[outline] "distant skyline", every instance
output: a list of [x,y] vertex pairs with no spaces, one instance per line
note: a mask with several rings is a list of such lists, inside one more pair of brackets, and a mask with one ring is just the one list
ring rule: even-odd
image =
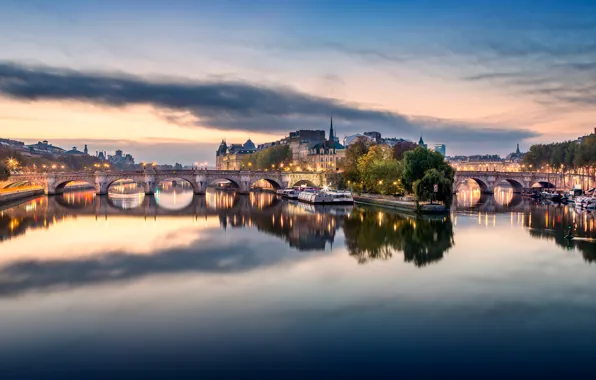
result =
[[89,151],[121,149],[132,154],[137,160],[190,163],[205,160],[214,165],[215,151],[221,139],[240,144],[250,137],[256,144],[279,139],[295,129],[327,129],[330,114],[339,137],[359,132],[379,131],[385,136],[418,140],[421,134],[428,145],[446,143],[448,155],[497,154],[503,156],[514,151],[518,142],[524,151],[533,143],[573,139],[594,131],[596,119],[596,1],[519,0],[485,1],[475,0],[313,1],[207,1],[63,0],[58,2],[7,0],[0,3],[0,136],[30,143],[45,139],[67,147],[89,144]]

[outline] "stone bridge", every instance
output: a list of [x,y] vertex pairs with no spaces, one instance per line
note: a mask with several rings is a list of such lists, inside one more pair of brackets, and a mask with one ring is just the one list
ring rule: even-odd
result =
[[536,185],[543,187],[559,188],[564,187],[568,188],[572,187],[576,184],[581,184],[585,189],[593,186],[593,180],[587,176],[582,176],[574,174],[549,173],[537,172],[508,172],[486,171],[456,171],[454,179],[454,188],[466,180],[472,179],[479,185],[483,193],[491,194],[494,192],[494,188],[503,183],[509,183],[513,188],[515,193],[519,193],[525,188],[537,187]]
[[265,180],[275,188],[283,188],[295,186],[304,183],[313,186],[323,186],[327,184],[326,174],[321,173],[303,172],[267,171],[233,171],[211,170],[169,170],[165,171],[149,169],[151,170],[125,171],[73,172],[51,173],[14,174],[6,181],[0,181],[0,189],[20,184],[29,184],[42,187],[47,195],[61,194],[69,183],[78,182],[85,182],[96,189],[96,195],[104,195],[108,193],[109,186],[118,180],[129,179],[141,184],[146,195],[152,195],[160,182],[171,179],[184,180],[191,185],[195,194],[204,194],[208,186],[212,186],[223,181],[229,181],[239,194],[245,194],[249,192],[252,185],[259,180]]

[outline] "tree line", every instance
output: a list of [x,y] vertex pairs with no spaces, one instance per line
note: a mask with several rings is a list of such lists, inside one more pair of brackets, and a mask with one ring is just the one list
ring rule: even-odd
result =
[[[419,201],[434,200],[448,203],[451,199],[453,192],[453,180],[455,172],[440,153],[432,151],[411,142],[400,142],[391,147],[384,144],[378,144],[359,138],[347,147],[344,171],[344,176],[347,186],[358,192],[378,193],[384,195],[414,193]],[[435,184],[438,188],[435,193]]]
[[580,142],[574,141],[568,141],[545,144],[538,144],[532,145],[526,154],[523,159],[523,165],[529,170],[545,170],[556,173],[572,173],[596,176],[596,135],[592,134],[583,138]]
[[271,169],[272,167],[279,168],[282,163],[285,167],[291,163],[292,163],[292,152],[289,145],[277,145],[260,150],[245,157],[242,164],[244,169],[253,169],[258,170]]
[[549,167],[559,171],[569,171],[588,168],[596,166],[596,135],[592,134],[583,138],[581,142],[573,141],[569,141],[544,144],[538,144],[532,145],[526,154],[523,159],[523,164],[534,169],[540,169]]

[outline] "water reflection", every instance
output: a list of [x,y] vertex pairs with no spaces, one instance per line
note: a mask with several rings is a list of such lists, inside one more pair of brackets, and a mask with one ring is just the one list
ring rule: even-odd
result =
[[359,263],[365,263],[369,261],[378,259],[385,260],[390,258],[399,252],[403,253],[405,262],[411,262],[420,267],[442,259],[444,254],[453,246],[453,226],[450,218],[422,218],[406,216],[396,213],[365,208],[358,208],[347,218],[344,224],[344,231],[346,239],[346,245],[350,254],[356,258]]
[[496,187],[493,194],[488,194],[482,193],[480,188],[474,181],[468,181],[458,187],[458,191],[454,200],[453,208],[459,211],[490,212],[505,212],[517,210],[523,203],[523,199],[520,193],[515,193],[513,188],[509,185],[505,183]]
[[[40,198],[0,210],[0,326],[0,374],[10,369],[16,378],[44,378],[30,373],[82,373],[101,368],[118,379],[117,369],[129,368],[137,374],[174,372],[182,367],[203,374],[206,367],[213,369],[214,378],[236,378],[246,375],[246,368],[255,364],[267,370],[272,363],[287,363],[291,370],[308,367],[318,374],[331,367],[339,370],[326,378],[350,377],[357,366],[365,379],[374,367],[384,374],[394,373],[397,364],[415,377],[439,377],[447,367],[454,373],[477,362],[479,378],[495,361],[508,370],[526,359],[527,373],[535,373],[536,363],[573,362],[579,357],[591,369],[591,351],[596,332],[593,327],[594,268],[583,261],[594,261],[594,223],[592,214],[580,214],[567,207],[533,205],[524,201],[513,207],[486,199],[481,209],[454,210],[449,218],[419,218],[379,209],[347,206],[323,207],[284,201],[272,194],[258,193],[246,197],[217,190],[181,203],[175,189],[162,189],[160,196],[145,196],[137,208],[121,208],[108,197],[84,193]],[[420,375],[421,365],[431,358],[439,360],[441,374]],[[569,244],[561,238],[568,224],[573,224],[578,237]],[[222,367],[241,371],[222,377]],[[552,332],[567,339],[544,340]],[[574,366],[564,366],[565,375]]]
[[159,183],[155,192],[155,202],[161,207],[171,210],[181,210],[187,207],[192,203],[194,195],[192,185],[185,181],[172,179],[170,180],[163,181]]

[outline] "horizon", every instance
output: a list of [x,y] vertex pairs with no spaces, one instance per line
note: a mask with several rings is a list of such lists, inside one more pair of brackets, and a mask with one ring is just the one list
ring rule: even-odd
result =
[[416,141],[421,134],[428,145],[446,144],[448,155],[498,154],[503,157],[514,151],[517,143],[524,152],[533,144],[576,139],[592,132],[596,124],[596,47],[591,37],[596,27],[596,3],[581,0],[532,2],[507,0],[495,4],[465,0],[448,2],[415,0],[356,2],[323,1],[228,3],[198,3],[181,0],[148,4],[135,0],[124,1],[80,2],[69,0],[52,3],[36,0],[2,2],[0,11],[0,137],[36,143],[45,139],[59,146],[89,145],[89,151],[122,149],[141,161],[193,163],[206,160],[212,167],[220,140],[243,144],[249,137],[258,144],[278,140],[297,129],[322,129],[327,132],[329,114],[333,116],[338,137],[375,130],[386,136]]

